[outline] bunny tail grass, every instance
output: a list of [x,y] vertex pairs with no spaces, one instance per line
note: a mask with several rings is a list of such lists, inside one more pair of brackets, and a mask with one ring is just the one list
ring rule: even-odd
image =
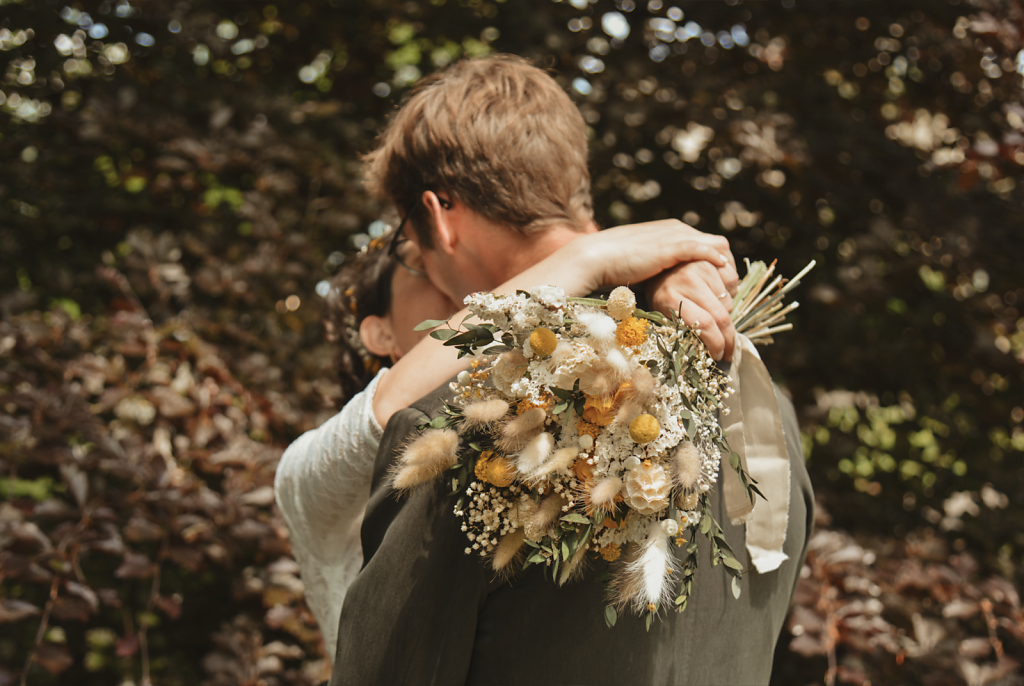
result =
[[522,449],[525,445],[543,426],[547,416],[546,411],[540,407],[534,407],[510,421],[502,428],[501,435],[497,442],[497,446],[502,452],[509,454]]
[[579,453],[579,449],[575,447],[567,447],[555,451],[551,457],[538,468],[530,474],[530,478],[539,478],[544,477],[567,468],[572,465]]
[[458,434],[450,429],[430,429],[408,445],[400,457],[391,475],[392,486],[398,490],[408,490],[432,478],[455,464],[457,460]]
[[588,511],[592,511],[602,510],[611,511],[615,506],[614,498],[619,494],[623,487],[623,483],[619,477],[613,476],[608,476],[597,482],[589,491],[586,497],[586,502]]
[[524,522],[524,526],[526,537],[535,542],[541,542],[550,526],[556,522],[561,514],[564,501],[560,495],[552,494],[542,501]]
[[493,554],[491,562],[493,570],[499,572],[505,570],[510,563],[517,557],[525,539],[525,534],[524,529],[520,528],[505,535],[500,541]]
[[460,428],[460,433],[491,425],[502,419],[507,413],[510,405],[502,399],[492,399],[477,402],[467,405],[464,409],[464,421]]
[[689,441],[685,440],[677,448],[674,458],[674,469],[673,474],[676,484],[684,489],[691,489],[696,485],[701,473],[702,458],[697,447]]
[[647,541],[643,543],[636,555],[627,560],[620,570],[613,589],[613,602],[620,608],[630,606],[639,614],[670,600],[671,581],[675,570],[668,536],[658,522],[653,522],[649,528]]
[[580,577],[584,571],[586,565],[582,564],[586,559],[585,555],[587,547],[585,544],[581,543],[574,554],[568,561],[564,563],[560,571],[558,581],[558,586],[563,586],[571,580],[574,580]]
[[550,456],[554,446],[554,439],[550,433],[542,432],[531,439],[519,454],[516,460],[517,468],[521,474],[530,475],[544,465]]

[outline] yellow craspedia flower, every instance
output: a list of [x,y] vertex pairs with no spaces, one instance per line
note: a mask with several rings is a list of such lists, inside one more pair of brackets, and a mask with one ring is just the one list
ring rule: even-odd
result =
[[629,426],[629,432],[632,439],[639,444],[643,444],[648,443],[656,439],[660,433],[660,425],[657,419],[649,414],[641,414],[632,421]]
[[584,411],[582,416],[584,420],[598,426],[603,427],[610,425],[614,419],[616,412],[614,397],[596,397],[585,395],[585,402]]
[[620,345],[626,347],[637,347],[643,344],[647,340],[648,336],[647,330],[650,324],[649,320],[631,316],[624,319],[617,325],[616,332],[616,342]]
[[614,544],[609,544],[599,549],[599,552],[602,558],[609,562],[613,562],[619,558],[621,554],[621,550],[619,546]]
[[484,451],[478,459],[474,470],[476,477],[480,480],[498,487],[507,487],[513,482],[515,473],[511,461],[503,457],[494,457],[493,451]]
[[532,332],[529,337],[530,346],[535,355],[543,357],[550,355],[556,348],[558,341],[554,332],[545,327],[537,327]]

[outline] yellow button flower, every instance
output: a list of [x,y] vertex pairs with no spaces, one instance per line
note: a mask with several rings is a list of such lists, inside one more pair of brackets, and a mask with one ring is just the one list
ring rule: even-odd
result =
[[630,423],[629,430],[631,438],[636,442],[640,444],[648,443],[656,439],[660,433],[660,425],[657,419],[653,416],[649,414],[641,414]]
[[533,330],[529,337],[530,347],[535,354],[541,357],[545,357],[551,354],[557,346],[558,341],[556,335],[549,329],[545,327],[538,327]]
[[476,477],[480,480],[498,487],[507,487],[513,483],[515,472],[511,461],[503,457],[494,457],[493,451],[484,451],[478,459],[474,470]]

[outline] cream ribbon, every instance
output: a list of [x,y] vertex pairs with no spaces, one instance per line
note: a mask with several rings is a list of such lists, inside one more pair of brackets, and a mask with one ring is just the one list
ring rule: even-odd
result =
[[723,487],[728,515],[735,524],[746,523],[746,546],[756,572],[763,573],[775,570],[789,557],[782,551],[787,531],[790,494],[790,464],[778,404],[771,379],[753,343],[744,334],[737,334],[730,375],[734,392],[726,401],[729,412],[721,416],[721,424],[731,449],[739,455],[741,464],[766,498],[756,497],[752,505],[739,477],[729,462],[728,454],[722,457]]

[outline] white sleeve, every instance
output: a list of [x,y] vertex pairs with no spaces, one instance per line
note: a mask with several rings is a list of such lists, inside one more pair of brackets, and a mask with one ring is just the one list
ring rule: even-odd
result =
[[321,628],[327,652],[333,661],[342,602],[348,587],[362,566],[360,527],[368,498],[373,467],[382,432],[373,413],[373,399],[378,382],[388,368],[383,368],[364,390],[352,398],[341,411],[318,428],[305,433],[290,445],[281,458],[275,477],[275,496],[289,530],[293,554],[300,567],[307,603]]

